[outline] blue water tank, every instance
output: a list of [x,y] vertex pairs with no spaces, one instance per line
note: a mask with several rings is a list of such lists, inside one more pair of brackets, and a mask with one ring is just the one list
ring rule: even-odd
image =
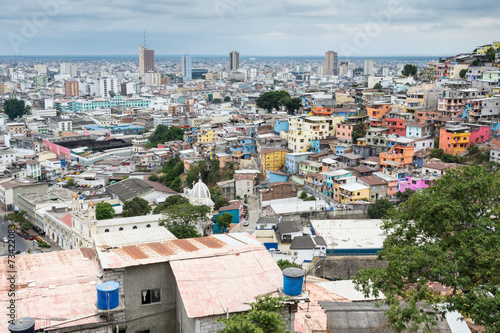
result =
[[302,288],[304,276],[305,273],[301,268],[290,267],[283,270],[283,289],[284,293],[290,296],[296,296],[302,294]]
[[108,281],[110,282],[105,282],[100,284],[96,286],[97,292],[97,308],[103,310],[107,310],[116,308],[119,304],[119,283],[112,281]]
[[21,318],[16,320],[11,324],[8,327],[9,332],[12,333],[34,333],[35,325],[35,319],[30,317],[24,317],[26,318]]

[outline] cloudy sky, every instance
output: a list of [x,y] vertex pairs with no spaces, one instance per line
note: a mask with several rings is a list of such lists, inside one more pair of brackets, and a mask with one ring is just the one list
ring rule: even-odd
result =
[[3,5],[0,14],[1,55],[134,55],[143,43],[143,30],[147,35],[147,43],[158,55],[200,54],[209,55],[224,55],[236,49],[243,55],[289,56],[294,55],[324,55],[325,50],[335,50],[342,56],[385,56],[414,55],[430,56],[447,55],[471,51],[477,46],[500,39],[500,1],[495,0],[304,0],[109,0],[16,0]]

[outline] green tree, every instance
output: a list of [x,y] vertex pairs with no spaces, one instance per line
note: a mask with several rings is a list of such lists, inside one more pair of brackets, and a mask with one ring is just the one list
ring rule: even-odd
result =
[[229,203],[228,199],[227,199],[223,197],[223,193],[219,186],[213,187],[215,188],[210,189],[210,193],[211,199],[214,203],[214,210],[218,210],[220,207],[224,207],[228,205]]
[[227,230],[231,225],[233,217],[233,214],[226,212],[216,216],[214,219],[218,228],[219,228],[224,232],[228,231]]
[[210,208],[204,205],[196,206],[189,203],[183,203],[168,207],[163,211],[164,217],[163,221],[169,221],[182,223],[188,226],[200,221],[206,220],[209,218],[208,215],[210,212]]
[[201,236],[196,231],[195,223],[209,219],[210,208],[204,205],[196,206],[189,203],[181,203],[170,206],[163,210],[163,218],[159,224],[166,227],[176,237],[180,239],[197,237]]
[[494,62],[495,60],[495,56],[496,52],[494,48],[492,47],[491,47],[487,49],[485,57],[485,61],[490,62]]
[[360,138],[365,137],[367,128],[367,124],[363,122],[358,122],[353,126],[352,137],[352,141],[355,145],[359,137]]
[[307,200],[308,196],[306,192],[302,191],[299,197],[301,200]]
[[185,197],[181,195],[174,195],[167,197],[164,202],[156,206],[154,210],[153,211],[154,214],[159,214],[163,212],[163,210],[164,210],[172,206],[180,204],[184,204],[189,203],[189,200]]
[[148,180],[153,181],[158,181],[159,179],[159,177],[155,174],[153,174],[149,176],[148,179]]
[[72,187],[74,187],[76,185],[74,179],[70,178],[71,179],[67,180],[66,185],[67,188]]
[[138,197],[134,197],[134,198],[125,202],[123,206],[123,210],[122,215],[125,217],[141,216],[146,215],[151,212],[151,208],[148,201],[142,198]]
[[105,202],[98,202],[96,205],[96,219],[99,220],[111,219],[114,217],[115,213],[114,207],[109,203]]
[[403,71],[402,69],[402,75],[407,77],[411,76],[415,76],[416,75],[418,71],[417,66],[409,64],[407,64],[404,67]]
[[11,120],[15,119],[29,113],[30,107],[25,105],[25,103],[23,100],[13,99],[9,99],[4,102],[4,111],[5,113],[9,118]]
[[223,101],[219,98],[214,98],[212,101],[213,104],[219,104]]
[[283,259],[281,259],[276,262],[278,266],[281,270],[284,270],[286,268],[293,267],[297,267],[299,266],[295,263],[288,261],[290,260]]
[[285,104],[286,100],[290,99],[291,97],[289,93],[285,91],[272,91],[261,94],[256,101],[256,105],[260,108],[266,109],[269,113],[274,109],[279,110]]
[[302,108],[302,102],[301,98],[297,97],[295,98],[291,98],[285,99],[283,103],[287,110],[288,114],[292,115]]
[[416,193],[417,192],[409,188],[408,188],[403,192],[398,192],[394,195],[402,202],[404,202],[408,200],[412,195]]
[[154,132],[150,135],[148,139],[149,143],[145,146],[148,148],[155,147],[159,144],[162,144],[166,142],[172,141],[183,140],[184,136],[183,130],[177,127],[168,127],[165,125],[160,124],[156,128]]
[[373,88],[374,89],[379,90],[377,91],[382,91],[382,87],[381,82],[380,84],[379,82],[375,84]]
[[379,219],[384,217],[390,210],[394,208],[393,204],[388,200],[384,198],[380,198],[382,199],[375,200],[377,201],[369,207],[367,211],[368,215],[373,219]]
[[175,237],[179,239],[183,239],[201,237],[201,236],[193,225],[187,225],[183,223],[175,222],[176,221],[172,222],[166,222],[159,225],[164,225]]
[[461,78],[465,78],[468,71],[467,69],[462,69],[461,71],[460,69],[459,76]]
[[[500,295],[498,287],[500,283],[500,180],[480,166],[467,166],[449,171],[428,188],[414,194],[384,219],[382,227],[388,234],[379,256],[379,260],[387,260],[388,264],[386,268],[379,267],[371,268],[358,272],[355,281],[365,294],[372,292],[376,297],[382,291],[386,298],[381,302],[390,306],[386,313],[390,324],[399,331],[420,324],[429,328],[444,311],[457,311],[471,318],[475,324],[484,326],[487,332],[500,332]],[[432,286],[436,281],[450,292],[445,294],[435,291]],[[424,304],[429,311],[422,310],[418,304]]]
[[224,98],[224,102],[228,102],[231,101],[231,97],[229,96],[225,96]]
[[256,302],[250,303],[251,309],[247,312],[236,314],[228,318],[220,318],[216,320],[223,323],[227,326],[217,332],[226,333],[285,333],[287,332],[283,317],[278,313],[283,307],[284,297],[272,297],[267,295],[263,297],[256,297]]

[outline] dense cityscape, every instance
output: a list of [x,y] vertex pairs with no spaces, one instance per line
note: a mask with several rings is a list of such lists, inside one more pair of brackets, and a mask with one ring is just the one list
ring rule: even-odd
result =
[[411,328],[435,332],[500,332],[499,252],[500,172],[500,42],[492,41],[451,56],[353,57],[328,49],[323,56],[253,56],[230,50],[225,56],[187,54],[176,56],[157,55],[145,40],[135,56],[0,56],[0,219],[1,305],[6,315],[0,316],[0,332],[158,333],[163,332],[409,332]]

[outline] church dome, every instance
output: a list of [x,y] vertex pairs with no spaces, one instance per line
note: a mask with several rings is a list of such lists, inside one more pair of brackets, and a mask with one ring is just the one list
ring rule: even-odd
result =
[[72,197],[73,199],[77,199],[78,198],[78,194],[75,192],[73,192]]
[[212,208],[216,205],[215,204],[210,198],[206,198],[202,203],[202,205],[204,205],[208,206]]
[[201,179],[199,179],[199,181],[194,185],[192,190],[190,192],[190,197],[193,199],[198,199],[196,200],[202,199],[206,199],[206,198],[210,199],[210,193],[208,187],[203,183]]
[[88,205],[90,207],[94,207],[95,205],[93,201],[91,200]]

